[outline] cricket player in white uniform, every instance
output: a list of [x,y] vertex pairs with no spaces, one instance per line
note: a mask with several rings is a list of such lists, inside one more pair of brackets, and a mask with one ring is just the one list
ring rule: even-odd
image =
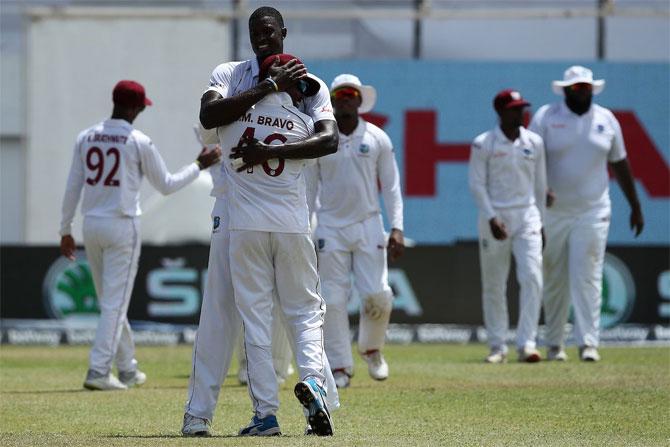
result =
[[[249,20],[250,41],[257,58],[242,62],[232,62],[219,65],[212,73],[209,89],[204,93],[201,102],[200,121],[205,128],[210,129],[234,123],[247,112],[250,107],[271,93],[284,90],[306,75],[305,67],[296,61],[275,65],[270,68],[271,79],[259,79],[259,62],[271,55],[277,55],[283,53],[283,41],[287,32],[280,13],[275,8],[261,7],[254,11]],[[226,375],[234,348],[236,337],[228,334],[237,334],[237,329],[229,329],[240,320],[231,321],[226,310],[232,305],[232,285],[228,288],[222,281],[212,280],[206,289],[203,299],[203,310],[193,355],[193,367],[182,431],[183,435],[209,435],[211,422],[220,389],[221,380]],[[317,150],[334,151],[337,146],[337,135],[334,117],[325,85],[319,80],[321,89],[316,95],[304,98],[300,104],[300,110],[311,117],[314,122],[315,134],[304,140],[290,144],[290,148],[299,155]],[[224,226],[220,236],[213,237],[210,255],[210,278],[228,270],[227,247],[218,247],[219,240],[227,241],[227,232]],[[336,392],[331,392],[329,385],[328,404],[331,409],[339,405]],[[215,210],[224,208],[223,199],[218,196]],[[215,310],[205,315],[204,306]],[[215,300],[221,300],[218,304],[206,304]],[[219,220],[225,226],[228,221]],[[216,257],[213,252],[220,253]]]
[[[80,132],[76,142],[62,208],[61,237],[61,254],[74,261],[75,242],[71,234],[72,221],[83,188],[82,213],[84,217],[83,231],[85,248],[98,297],[101,313],[93,346],[90,353],[89,368],[83,387],[93,390],[122,390],[145,382],[147,376],[138,369],[132,335],[127,316],[127,311],[137,270],[140,251],[139,192],[142,179],[145,175],[152,185],[162,193],[167,195],[176,191],[195,180],[201,170],[219,161],[220,151],[203,150],[197,160],[173,174],[168,171],[157,149],[146,135],[132,127],[132,123],[151,101],[146,97],[144,88],[138,82],[123,80],[116,84],[113,93],[114,108],[111,118]],[[111,373],[113,362],[117,366],[119,378]]]
[[547,210],[545,226],[547,244],[544,254],[544,308],[547,331],[548,359],[563,361],[568,359],[563,346],[567,319],[571,301],[574,309],[574,334],[580,350],[580,359],[586,361],[598,361],[599,329],[602,294],[602,278],[604,257],[611,214],[607,165],[611,167],[631,207],[630,224],[636,236],[642,232],[644,221],[628,162],[620,125],[610,110],[592,103],[592,94],[599,94],[604,88],[605,80],[594,80],[591,70],[581,66],[572,66],[565,71],[563,81],[553,81],[553,89],[556,94],[564,95],[564,101],[541,107],[534,116],[529,128],[543,138],[546,150],[548,186],[555,196],[554,204]]
[[[226,177],[222,170],[222,166],[215,166],[212,170],[213,187],[211,194],[216,200],[211,214],[213,225],[209,259],[207,281],[204,292],[199,325],[194,345],[192,370],[188,387],[188,395],[182,432],[183,436],[211,436],[210,428],[222,384],[228,372],[236,342],[240,338],[242,323],[235,303],[232,281],[230,276],[229,249],[230,235],[228,227],[229,220],[226,193]],[[284,322],[274,320],[284,318],[276,307],[273,314],[272,337],[272,353],[274,369],[279,383],[283,382],[288,376],[287,371],[292,353]],[[327,367],[327,404],[330,411],[339,408],[339,398],[332,374]],[[199,130],[208,135],[200,140],[205,145],[218,147],[218,137],[215,131]],[[243,367],[244,383],[248,382],[247,368]],[[243,349],[245,360],[246,364],[246,353]],[[311,426],[306,431],[311,433]]]
[[[362,299],[358,347],[360,353],[367,363],[370,376],[377,381],[388,378],[389,368],[381,352],[392,309],[392,291],[388,284],[387,245],[392,261],[402,255],[404,247],[403,230],[403,207],[398,170],[391,141],[384,131],[359,117],[359,113],[370,112],[376,99],[376,92],[372,86],[363,85],[355,75],[341,74],[331,83],[331,95],[339,130],[339,152],[318,159],[315,176],[318,180],[318,202],[316,235],[319,260],[319,270],[323,284],[323,291],[328,307],[325,326],[326,350],[338,387],[348,387],[353,371],[353,362],[347,305],[352,289],[351,274]],[[379,200],[378,179],[392,230],[387,243],[384,231]]]
[[497,93],[492,105],[499,116],[500,125],[476,137],[472,144],[469,165],[469,186],[479,208],[479,250],[482,286],[482,304],[490,351],[485,361],[489,363],[504,363],[507,358],[506,334],[509,328],[506,289],[512,253],[516,261],[517,278],[520,287],[519,300],[519,315],[516,338],[518,360],[531,363],[542,360],[536,345],[537,332],[542,300],[542,218],[544,214],[547,189],[544,146],[541,138],[523,127],[523,109],[531,104],[522,98],[518,91],[508,89]]
[[[303,172],[305,160],[284,157],[288,152],[285,145],[274,148],[272,142],[289,143],[305,139],[314,133],[310,118],[293,106],[293,102],[300,102],[309,89],[307,81],[301,80],[296,87],[275,94],[266,96],[236,122],[218,129],[224,157],[235,158],[233,163],[223,165],[228,182],[230,245],[230,263],[235,299],[243,321],[248,367],[249,392],[255,409],[251,424],[240,431],[240,435],[277,435],[280,431],[275,415],[279,406],[277,383],[272,365],[271,348],[271,331],[273,298],[275,293],[295,341],[297,365],[301,381],[294,388],[296,396],[309,411],[309,423],[317,435],[332,435],[332,424],[325,400],[325,355],[323,351],[323,318],[326,306],[318,292],[318,276],[316,268],[316,255],[310,235],[309,218]],[[318,92],[321,86],[311,78]]]

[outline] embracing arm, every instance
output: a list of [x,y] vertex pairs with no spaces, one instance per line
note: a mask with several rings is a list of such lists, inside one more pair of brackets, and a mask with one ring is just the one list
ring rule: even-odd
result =
[[268,82],[262,82],[254,87],[233,97],[223,98],[218,92],[211,90],[204,93],[201,99],[201,104],[199,117],[202,125],[206,129],[210,129],[229,124],[237,120],[250,108],[266,96],[267,94],[275,92],[273,85]]
[[298,64],[295,58],[280,67],[276,61],[269,69],[271,75],[270,80],[262,80],[255,86],[234,96],[226,97],[214,90],[207,90],[202,97],[199,117],[204,129],[210,129],[229,124],[237,120],[250,108],[269,94],[278,91],[284,91],[298,80],[306,75],[306,70],[303,64]]
[[230,158],[235,159],[241,158],[244,164],[236,170],[239,172],[243,171],[252,166],[264,163],[267,160],[280,157],[284,159],[313,159],[331,154],[337,151],[339,135],[337,128],[336,121],[330,120],[322,120],[316,122],[314,126],[315,130],[315,134],[305,139],[280,145],[268,145],[256,140],[247,141],[244,145],[233,148]]

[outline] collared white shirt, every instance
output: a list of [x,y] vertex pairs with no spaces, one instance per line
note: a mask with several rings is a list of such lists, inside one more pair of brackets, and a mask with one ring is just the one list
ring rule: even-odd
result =
[[555,193],[556,198],[551,211],[575,214],[589,210],[610,208],[609,183],[607,164],[623,160],[627,156],[620,125],[611,111],[594,103],[588,112],[580,116],[571,111],[563,102],[542,106],[535,114],[529,127],[543,138],[546,149],[548,185]]
[[[248,60],[222,63],[215,68],[210,77],[209,86],[205,91],[215,91],[225,98],[235,96],[258,85],[259,69],[257,58]],[[335,120],[332,107],[328,88],[322,80],[310,73],[309,76],[318,81],[321,88],[317,94],[303,99],[298,107],[301,112],[311,117],[314,123],[323,120]],[[218,175],[213,175],[214,185],[211,195],[215,197],[224,197],[226,188],[225,177]]]
[[391,141],[387,134],[380,128],[359,118],[358,125],[351,135],[339,134],[339,144],[337,152],[317,159],[315,176],[318,180],[318,199],[321,205],[317,212],[319,225],[342,227],[357,223],[381,212],[379,197],[378,179],[380,184],[388,219],[392,228],[403,230],[403,204],[398,170]]
[[546,179],[544,146],[541,138],[536,134],[522,127],[519,128],[520,136],[511,142],[498,126],[493,129],[477,136],[472,143],[469,165],[469,185],[481,214],[488,220],[496,216],[496,210],[531,206],[536,205],[542,217],[544,216],[547,184]]
[[71,234],[71,225],[82,190],[84,191],[81,211],[84,216],[117,217],[140,215],[139,194],[142,178],[146,175],[150,183],[160,192],[165,195],[175,192],[198,177],[200,170],[195,162],[185,166],[173,175],[169,172],[160,154],[148,136],[133,127],[127,121],[120,119],[107,119],[83,131],[78,135],[74,149],[72,162],[62,206],[61,235]]
[[245,230],[269,232],[300,233],[310,233],[305,181],[303,171],[306,161],[289,159],[273,159],[242,172],[238,172],[231,166],[230,155],[243,136],[255,138],[268,144],[298,141],[315,134],[312,119],[295,108],[288,94],[280,92],[270,94],[253,106],[237,121],[228,125],[219,127],[217,131],[221,144],[223,161],[221,165],[226,182],[226,197],[229,201],[229,230]]

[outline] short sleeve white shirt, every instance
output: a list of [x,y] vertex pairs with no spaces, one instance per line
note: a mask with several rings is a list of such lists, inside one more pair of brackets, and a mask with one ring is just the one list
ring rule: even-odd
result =
[[275,93],[267,96],[249,109],[238,121],[217,129],[222,149],[222,162],[223,175],[227,178],[226,196],[229,208],[229,229],[306,234],[310,232],[305,180],[303,171],[305,160],[273,159],[242,172],[238,172],[231,166],[230,157],[233,148],[237,146],[242,136],[253,137],[268,144],[298,141],[306,138],[314,134],[313,122],[310,117],[302,113],[292,105],[290,96],[285,93]]
[[[222,63],[215,68],[210,77],[209,86],[205,91],[215,91],[225,98],[237,95],[256,86],[259,81],[259,66],[256,58],[248,60]],[[310,73],[309,76],[316,80],[321,87],[316,95],[304,98],[298,107],[301,112],[309,116],[313,122],[324,120],[335,120],[332,107],[328,88],[322,80]],[[223,197],[226,192],[226,181],[223,171],[213,174],[214,186],[210,194],[214,197]]]
[[626,151],[620,125],[611,111],[594,103],[588,112],[580,116],[571,111],[563,102],[542,106],[534,116],[529,128],[540,135],[544,140],[546,152],[548,185],[557,195],[551,211],[574,214],[596,209],[610,209],[608,164],[626,159]]

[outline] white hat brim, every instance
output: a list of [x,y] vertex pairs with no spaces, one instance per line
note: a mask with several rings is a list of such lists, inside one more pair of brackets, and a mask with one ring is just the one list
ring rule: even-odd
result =
[[334,88],[337,89],[345,87],[350,87],[360,91],[361,95],[361,104],[358,109],[358,113],[366,113],[372,110],[376,102],[377,95],[376,90],[373,86],[367,85],[358,85],[353,83],[347,82],[339,84]]
[[592,84],[593,88],[593,94],[596,95],[602,92],[606,83],[604,79],[594,80],[577,78],[569,81],[559,81],[557,80],[552,82],[552,89],[555,94],[559,95],[563,95],[563,88],[567,86],[579,83],[585,83]]

